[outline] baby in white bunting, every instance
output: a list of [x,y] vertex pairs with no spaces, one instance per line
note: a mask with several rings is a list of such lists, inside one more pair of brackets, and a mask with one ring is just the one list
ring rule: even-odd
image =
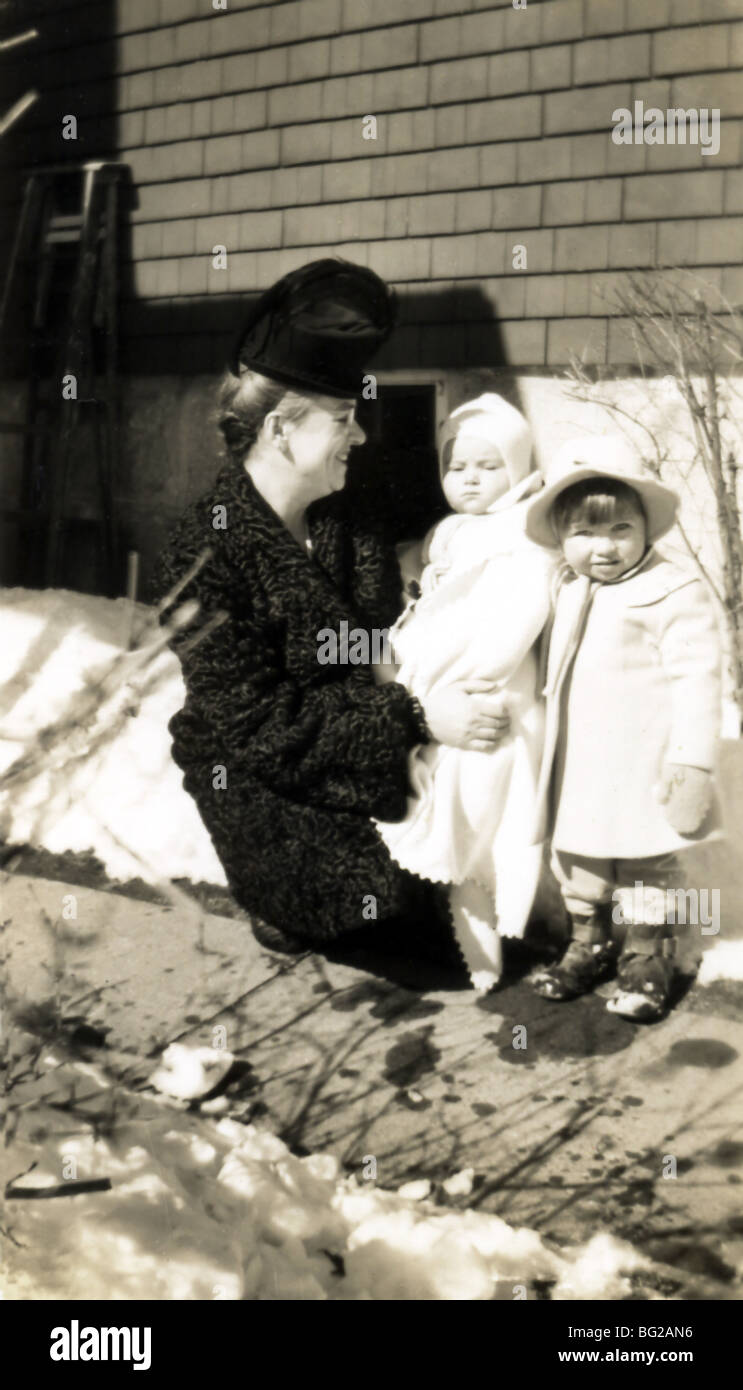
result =
[[400,559],[407,579],[420,575],[412,599],[389,635],[399,667],[379,674],[399,681],[424,704],[433,691],[460,681],[480,681],[502,695],[502,710],[511,722],[500,744],[486,752],[428,742],[414,750],[410,758],[411,796],[402,822],[376,822],[379,832],[398,864],[421,877],[451,885],[450,900],[456,936],[475,988],[482,993],[495,986],[502,972],[501,937],[523,934],[535,891],[541,859],[540,848],[530,844],[543,733],[535,644],[549,615],[551,560],[524,535],[525,500],[542,481],[531,469],[532,436],[525,418],[499,396],[489,393],[456,409],[445,424],[440,442],[442,489],[453,511]]

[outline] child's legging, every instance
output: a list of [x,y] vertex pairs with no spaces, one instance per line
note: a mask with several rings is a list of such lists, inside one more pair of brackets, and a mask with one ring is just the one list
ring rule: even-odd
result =
[[625,923],[665,923],[666,891],[680,885],[681,869],[676,855],[671,853],[634,859],[598,859],[553,849],[552,868],[559,883],[564,903],[574,922],[589,918],[598,906],[613,902]]

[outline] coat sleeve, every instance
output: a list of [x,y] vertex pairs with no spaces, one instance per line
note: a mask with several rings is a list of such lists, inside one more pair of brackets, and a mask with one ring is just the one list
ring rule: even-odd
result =
[[279,794],[327,810],[342,810],[380,819],[398,819],[404,814],[407,791],[407,751],[428,738],[422,710],[399,683],[375,687],[364,668],[349,666],[319,667],[304,686],[286,674],[280,641],[261,622],[242,616],[229,618],[193,649],[179,653],[186,687],[188,709],[208,723],[230,779],[262,782]]
[[721,720],[721,649],[718,620],[713,605],[701,580],[695,579],[668,594],[657,606],[659,626],[657,637],[663,669],[670,683],[672,712],[670,735],[666,755],[668,761],[709,769],[713,767]]

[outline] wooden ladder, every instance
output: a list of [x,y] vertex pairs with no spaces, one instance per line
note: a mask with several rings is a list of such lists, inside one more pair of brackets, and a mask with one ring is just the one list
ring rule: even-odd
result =
[[[31,545],[31,580],[52,587],[60,582],[65,526],[76,518],[66,516],[72,446],[81,441],[82,426],[92,423],[100,510],[96,523],[100,534],[106,592],[116,594],[120,589],[113,491],[117,460],[117,245],[120,181],[128,166],[112,162],[39,166],[28,175],[0,308],[0,336],[4,331],[25,285],[32,287],[33,299],[23,318],[31,356],[24,422],[0,422],[0,433],[24,435],[23,497],[19,508],[1,513],[19,523],[22,540]],[[62,324],[53,322],[53,312],[63,302]]]

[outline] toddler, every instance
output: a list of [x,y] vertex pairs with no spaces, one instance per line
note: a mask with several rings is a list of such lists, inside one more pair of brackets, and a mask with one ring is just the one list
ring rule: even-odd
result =
[[505,738],[486,752],[433,743],[419,746],[411,755],[408,811],[401,823],[377,822],[378,830],[397,862],[420,877],[452,885],[450,898],[455,934],[476,990],[491,989],[501,976],[501,936],[523,933],[536,885],[541,857],[539,847],[529,844],[542,739],[542,711],[537,690],[537,664],[533,648],[548,616],[551,561],[524,534],[525,499],[541,479],[530,468],[532,441],[529,427],[517,410],[490,392],[454,411],[443,429],[440,447],[441,486],[453,512],[428,532],[411,571],[411,550],[401,560],[404,575],[420,578],[411,601],[389,635],[399,670],[393,675],[424,705],[432,693],[456,682],[485,682],[503,697],[501,708],[511,721]]
[[675,522],[678,496],[645,470],[621,437],[572,440],[557,453],[544,490],[527,505],[526,534],[547,550],[560,548],[565,563],[556,583],[557,592],[547,666],[545,748],[540,778],[537,840],[552,826],[552,862],[572,924],[572,939],[560,962],[536,974],[534,986],[542,997],[559,1001],[584,993],[617,967],[617,952],[607,921],[607,907],[613,899],[627,928],[608,1010],[638,1021],[654,1021],[663,1015],[672,999],[676,972],[674,932],[666,911],[667,892],[680,881],[679,850],[720,833],[712,772],[721,711],[719,632],[716,615],[702,580],[694,573],[655,552],[653,545]]

